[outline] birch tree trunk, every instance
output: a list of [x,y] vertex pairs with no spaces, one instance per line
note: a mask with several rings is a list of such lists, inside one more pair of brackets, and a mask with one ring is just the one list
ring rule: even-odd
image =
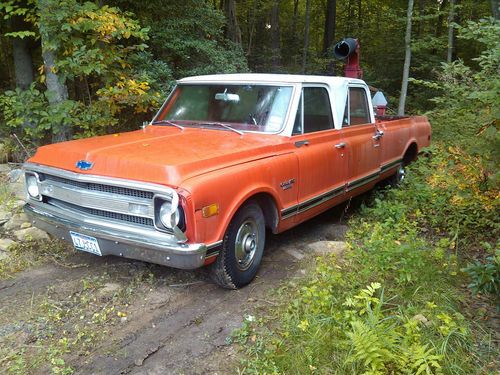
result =
[[309,44],[309,38],[310,16],[310,0],[306,0],[306,18],[305,22],[304,43],[303,53],[302,66],[302,71],[303,75],[306,72],[307,56]]
[[413,12],[414,0],[408,0],[407,21],[406,31],[405,36],[405,57],[404,62],[402,82],[400,98],[399,100],[398,115],[403,116],[405,113],[405,106],[407,93],[409,74],[411,59],[411,36],[412,16]]

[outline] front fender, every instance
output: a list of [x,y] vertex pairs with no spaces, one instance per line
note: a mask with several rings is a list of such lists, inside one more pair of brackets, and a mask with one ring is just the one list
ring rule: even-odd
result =
[[[258,194],[267,194],[274,202],[278,211],[285,207],[296,205],[298,193],[298,184],[293,184],[292,188],[284,190],[280,185],[284,181],[294,180],[298,182],[298,159],[293,153],[288,153],[237,165],[213,172],[187,180],[183,184],[183,188],[190,192],[194,211],[194,237],[191,241],[204,241],[212,243],[222,240],[227,227],[237,210],[248,200]],[[215,203],[219,208],[219,214],[206,218],[202,217],[202,208]]]

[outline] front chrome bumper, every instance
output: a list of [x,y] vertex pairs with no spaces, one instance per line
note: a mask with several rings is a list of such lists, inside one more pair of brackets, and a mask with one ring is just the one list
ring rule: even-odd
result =
[[140,260],[181,269],[194,269],[200,267],[204,264],[207,250],[217,245],[209,246],[202,244],[195,244],[179,243],[174,236],[153,230],[139,230],[135,227],[96,220],[82,216],[75,218],[67,215],[61,210],[51,207],[38,207],[36,203],[29,202],[24,209],[34,225],[56,237],[72,243],[69,231],[73,231],[97,238],[102,255],[113,255]]

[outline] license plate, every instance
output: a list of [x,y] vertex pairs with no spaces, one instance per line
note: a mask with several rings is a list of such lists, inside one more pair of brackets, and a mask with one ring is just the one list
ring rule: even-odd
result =
[[93,237],[78,233],[70,231],[71,239],[72,237],[73,244],[76,249],[94,254],[99,256],[103,256],[102,255],[97,239]]

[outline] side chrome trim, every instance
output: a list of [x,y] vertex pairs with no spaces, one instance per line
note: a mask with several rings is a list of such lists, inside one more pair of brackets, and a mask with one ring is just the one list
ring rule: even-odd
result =
[[284,220],[313,208],[334,198],[344,193],[344,186],[341,186],[334,189],[324,193],[293,206],[289,207],[285,209],[281,210],[281,214],[282,220]]
[[398,159],[392,162],[387,163],[381,166],[381,173],[382,173],[397,166],[402,163],[403,159]]
[[304,212],[330,200],[346,192],[348,192],[367,184],[379,178],[382,173],[398,166],[403,160],[399,159],[382,165],[379,171],[354,181],[350,182],[345,186],[338,187],[325,193],[324,193],[293,206],[281,210],[281,219],[284,220]]
[[346,191],[348,192],[362,186],[371,182],[375,180],[380,176],[381,171],[380,169],[376,172],[356,180],[347,183],[347,186]]

